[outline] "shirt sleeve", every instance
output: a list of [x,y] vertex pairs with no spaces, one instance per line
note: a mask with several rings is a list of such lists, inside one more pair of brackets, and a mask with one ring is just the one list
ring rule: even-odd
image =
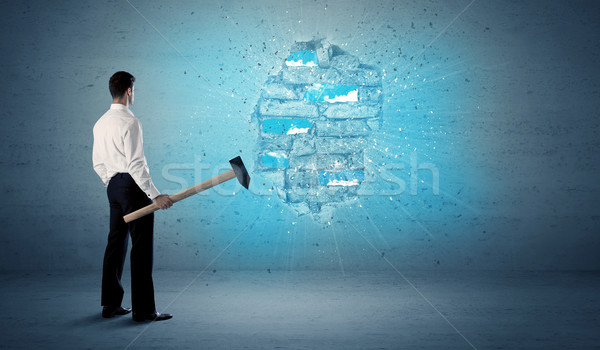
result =
[[97,163],[94,159],[94,169],[101,179],[105,187],[107,187],[109,183],[110,180],[107,175],[107,171],[106,166],[102,163]]
[[105,187],[107,187],[110,180],[108,176],[108,170],[106,166],[102,161],[101,152],[97,144],[97,140],[94,134],[94,141],[92,155],[93,167],[95,171],[98,175],[102,181]]
[[156,198],[160,193],[154,185],[150,176],[149,171],[143,149],[143,141],[142,130],[140,122],[136,119],[128,128],[124,135],[124,150],[128,172],[143,192],[151,199]]

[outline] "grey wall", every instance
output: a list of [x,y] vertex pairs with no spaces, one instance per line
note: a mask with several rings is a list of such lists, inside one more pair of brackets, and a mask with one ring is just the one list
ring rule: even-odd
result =
[[[210,1],[150,2],[128,1],[6,1],[1,4],[1,133],[0,270],[44,270],[99,269],[108,230],[108,209],[105,191],[91,165],[92,126],[111,104],[106,81],[116,70],[128,70],[136,76],[136,103],[131,109],[143,123],[146,155],[157,188],[170,194],[225,170],[228,159],[241,154],[254,176],[251,192],[229,183],[156,214],[155,267],[171,269],[202,269],[217,256],[216,269],[384,269],[380,253],[401,269],[532,269],[536,270],[593,269],[600,268],[599,161],[599,3],[592,1],[410,1],[295,1],[215,2]],[[305,41],[321,37],[382,72],[383,127],[370,135],[364,151],[371,174],[355,199],[321,216],[301,215],[270,192],[271,184],[254,171],[259,127],[251,117],[268,77],[280,71],[294,41]],[[439,192],[435,191],[432,169],[439,171]]]

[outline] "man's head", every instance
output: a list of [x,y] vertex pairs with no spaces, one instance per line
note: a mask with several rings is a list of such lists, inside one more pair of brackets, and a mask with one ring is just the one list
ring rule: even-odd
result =
[[113,102],[128,105],[132,105],[134,98],[134,87],[135,77],[129,73],[123,71],[119,71],[112,75],[109,81],[109,88],[111,95],[113,98]]

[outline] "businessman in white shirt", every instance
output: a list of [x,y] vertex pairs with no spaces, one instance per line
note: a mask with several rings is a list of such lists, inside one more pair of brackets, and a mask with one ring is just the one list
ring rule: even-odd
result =
[[158,191],[152,182],[143,149],[142,127],[139,121],[128,108],[134,102],[134,86],[135,78],[129,73],[121,71],[116,73],[109,79],[109,89],[113,99],[111,107],[96,123],[93,129],[93,167],[106,187],[110,209],[110,230],[104,257],[101,295],[102,316],[107,318],[130,313],[132,309],[121,307],[124,292],[121,282],[121,278],[128,245],[128,231],[131,236],[132,246],[130,255],[131,269],[131,294],[134,321],[158,321],[170,319],[173,315],[157,313],[155,305],[152,275],[153,255],[153,230],[154,216],[151,214],[128,223],[124,223],[123,216],[154,202],[160,209],[167,209],[173,204],[169,196]]

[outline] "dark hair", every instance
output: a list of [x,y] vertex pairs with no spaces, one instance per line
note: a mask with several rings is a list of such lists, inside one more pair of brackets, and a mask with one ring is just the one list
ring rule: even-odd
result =
[[123,96],[126,92],[128,88],[132,88],[135,81],[135,77],[129,73],[124,71],[115,72],[111,77],[109,81],[109,88],[112,98],[119,98]]

